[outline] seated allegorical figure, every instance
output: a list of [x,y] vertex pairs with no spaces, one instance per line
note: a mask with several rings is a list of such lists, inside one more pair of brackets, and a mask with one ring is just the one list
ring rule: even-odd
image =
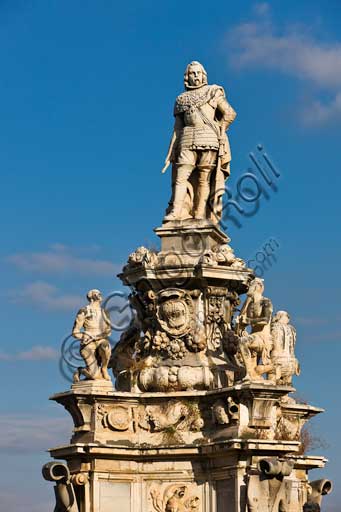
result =
[[[271,372],[273,369],[271,358],[272,345],[271,328],[270,330],[273,307],[271,300],[263,296],[264,288],[263,280],[259,278],[255,278],[250,285],[245,302],[239,315],[236,320],[237,324],[237,333],[240,337],[240,353],[245,367],[246,373],[244,380],[248,381],[261,380],[263,374]],[[251,331],[249,334],[245,329],[250,326]]]

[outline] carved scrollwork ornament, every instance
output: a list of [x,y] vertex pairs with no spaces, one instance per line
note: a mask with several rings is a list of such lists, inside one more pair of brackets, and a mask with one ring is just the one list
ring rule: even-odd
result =
[[89,477],[88,473],[82,472],[79,473],[71,475],[70,479],[71,483],[78,486],[82,486],[86,485],[89,481]]

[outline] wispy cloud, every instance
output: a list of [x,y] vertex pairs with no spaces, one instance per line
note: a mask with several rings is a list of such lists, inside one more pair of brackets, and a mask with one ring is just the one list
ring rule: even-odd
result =
[[314,316],[312,317],[306,316],[308,317],[298,317],[295,319],[295,323],[304,326],[319,326],[328,324],[329,320],[325,317]]
[[17,488],[11,490],[0,488],[0,497],[1,509],[5,511],[18,512],[45,512],[48,510],[53,510],[54,506],[53,502],[52,489],[46,498],[40,497],[41,491],[40,489],[31,489],[29,493],[18,485]]
[[0,352],[0,361],[7,361],[11,359],[11,356],[10,355],[3,352]]
[[51,347],[47,346],[35,345],[30,350],[26,351],[20,352],[15,356],[18,360],[35,361],[49,360],[53,360],[57,359],[60,355],[58,351]]
[[56,274],[67,273],[71,273],[83,275],[95,275],[112,276],[120,270],[120,265],[115,264],[107,260],[86,257],[75,254],[71,248],[60,244],[54,244],[45,251],[39,252],[24,252],[12,254],[7,257],[7,261],[22,270],[31,272]]
[[298,25],[288,26],[282,29],[272,21],[269,15],[269,5],[261,2],[256,9],[256,16],[248,22],[240,24],[229,32],[229,42],[232,48],[231,55],[231,62],[237,68],[247,68],[268,69],[280,72],[286,75],[292,76],[308,85],[317,96],[321,93],[329,95],[331,99],[327,102],[317,98],[314,102],[299,110],[301,120],[307,124],[322,124],[337,119],[341,119],[341,41],[327,42],[321,41],[310,32],[306,26]]
[[44,281],[38,281],[31,283],[18,290],[13,290],[8,293],[11,301],[18,304],[22,303],[40,307],[47,310],[70,310],[78,308],[80,304],[84,303],[84,298],[78,295],[64,294],[59,291],[58,288]]
[[320,342],[324,343],[331,342],[341,342],[341,330],[334,330],[328,331],[327,329],[326,331],[319,333],[304,334],[304,341],[307,342],[320,343]]
[[12,415],[0,415],[0,452],[21,453],[33,453],[41,451],[46,451],[47,448],[68,443],[72,429],[71,421],[69,417],[57,418],[49,418],[31,415],[10,414]]
[[256,3],[253,7],[255,14],[259,15],[263,15],[268,14],[270,10],[270,6],[268,2],[258,2],[260,3]]
[[28,350],[14,353],[10,353],[0,352],[0,361],[15,361],[19,360],[26,361],[41,361],[56,360],[60,355],[60,353],[52,347],[48,346],[39,345],[35,345]]

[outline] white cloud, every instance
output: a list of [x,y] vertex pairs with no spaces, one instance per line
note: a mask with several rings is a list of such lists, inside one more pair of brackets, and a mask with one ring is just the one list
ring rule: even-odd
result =
[[3,352],[0,352],[0,361],[7,361],[11,359],[11,356],[10,355]]
[[68,444],[72,430],[71,420],[67,417],[59,418],[49,418],[32,415],[9,414],[5,415],[0,415],[0,452],[30,453],[34,453],[47,450],[48,448],[64,444]]
[[327,43],[319,40],[311,34],[305,26],[289,26],[282,30],[272,22],[267,15],[268,9],[259,4],[257,15],[265,14],[247,23],[242,23],[230,31],[229,36],[231,62],[237,68],[246,68],[269,69],[294,77],[310,87],[317,94],[321,92],[330,94],[333,98],[328,102],[317,100],[311,105],[300,110],[301,120],[307,124],[322,124],[341,118],[341,42],[337,41]]
[[22,360],[32,361],[53,360],[58,359],[60,353],[52,347],[36,345],[31,348],[31,349],[27,351],[19,352],[16,357],[17,359]]
[[12,302],[17,303],[23,303],[41,307],[47,310],[66,310],[77,309],[84,301],[83,297],[77,295],[65,294],[60,293],[57,287],[43,281],[37,281],[27,285],[19,290],[12,290],[9,295]]
[[7,261],[19,268],[25,271],[43,273],[63,273],[70,272],[82,275],[96,275],[113,276],[120,270],[120,266],[106,260],[97,259],[85,257],[81,257],[74,254],[70,248],[61,244],[53,244],[48,250],[40,252],[35,252],[19,253],[13,254],[7,257]]
[[269,3],[265,2],[262,2],[255,4],[253,7],[254,12],[258,15],[264,15],[268,14],[270,10],[270,6]]
[[301,113],[301,117],[303,122],[308,125],[319,124],[325,124],[334,120],[341,119],[341,92],[336,94],[335,98],[328,103],[323,103],[318,100],[314,101],[312,105],[304,108]]
[[28,350],[15,353],[10,353],[0,352],[0,361],[13,361],[17,360],[30,361],[40,361],[55,360],[59,358],[60,352],[49,346],[35,345]]

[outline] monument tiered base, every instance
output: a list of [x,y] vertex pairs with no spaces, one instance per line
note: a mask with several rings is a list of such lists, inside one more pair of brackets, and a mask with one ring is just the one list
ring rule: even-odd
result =
[[[89,383],[74,384],[70,391],[54,395],[52,399],[62,404],[72,415],[75,426],[70,444],[50,450],[53,459],[66,459],[80,512],[109,512],[116,510],[123,512],[228,512],[301,511],[309,490],[307,470],[324,466],[325,460],[320,457],[308,457],[300,454],[301,444],[298,436],[303,423],[322,410],[307,405],[297,404],[287,397],[292,388],[265,383],[255,384],[242,384],[219,390],[158,393],[136,393],[109,391],[107,383],[97,381],[95,390]],[[287,421],[286,428],[281,424],[284,417]]]

